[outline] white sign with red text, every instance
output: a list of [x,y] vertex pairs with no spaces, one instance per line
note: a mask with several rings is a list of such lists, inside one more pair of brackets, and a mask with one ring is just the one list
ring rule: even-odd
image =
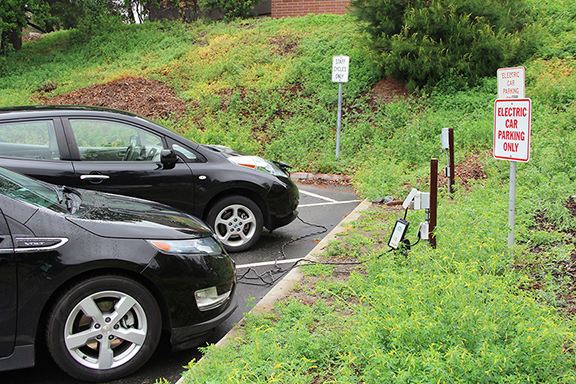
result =
[[514,68],[502,68],[497,70],[498,94],[498,99],[521,99],[525,98],[525,67],[516,67]]
[[494,142],[493,153],[495,158],[500,159],[523,162],[529,161],[530,155],[531,110],[531,99],[500,99],[495,101],[494,116]]

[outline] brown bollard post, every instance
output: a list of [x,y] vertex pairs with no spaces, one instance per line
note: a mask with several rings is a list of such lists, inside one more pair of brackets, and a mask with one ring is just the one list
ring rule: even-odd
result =
[[438,178],[438,158],[432,158],[430,164],[430,211],[429,234],[429,242],[432,247],[436,249],[436,242],[435,229],[437,222],[437,200]]

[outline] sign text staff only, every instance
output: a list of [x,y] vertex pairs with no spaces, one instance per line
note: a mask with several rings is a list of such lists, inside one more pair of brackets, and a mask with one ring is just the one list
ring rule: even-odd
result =
[[494,116],[494,158],[516,161],[527,162],[530,156],[530,134],[531,112],[531,99],[517,99],[513,100],[509,99],[504,100],[500,99],[495,101]]

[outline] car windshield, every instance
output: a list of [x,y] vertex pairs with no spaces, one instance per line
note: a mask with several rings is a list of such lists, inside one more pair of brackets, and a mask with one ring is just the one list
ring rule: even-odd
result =
[[62,193],[57,187],[44,184],[15,172],[0,167],[0,193],[4,195],[36,206],[43,207],[62,212],[67,212],[66,208],[61,203],[63,200]]

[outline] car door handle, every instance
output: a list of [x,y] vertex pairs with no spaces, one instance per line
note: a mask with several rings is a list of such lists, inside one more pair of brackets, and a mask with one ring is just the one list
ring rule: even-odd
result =
[[81,175],[80,178],[82,180],[92,180],[96,181],[101,180],[99,181],[105,180],[110,178],[109,176],[105,175],[94,174],[90,174],[88,175]]

